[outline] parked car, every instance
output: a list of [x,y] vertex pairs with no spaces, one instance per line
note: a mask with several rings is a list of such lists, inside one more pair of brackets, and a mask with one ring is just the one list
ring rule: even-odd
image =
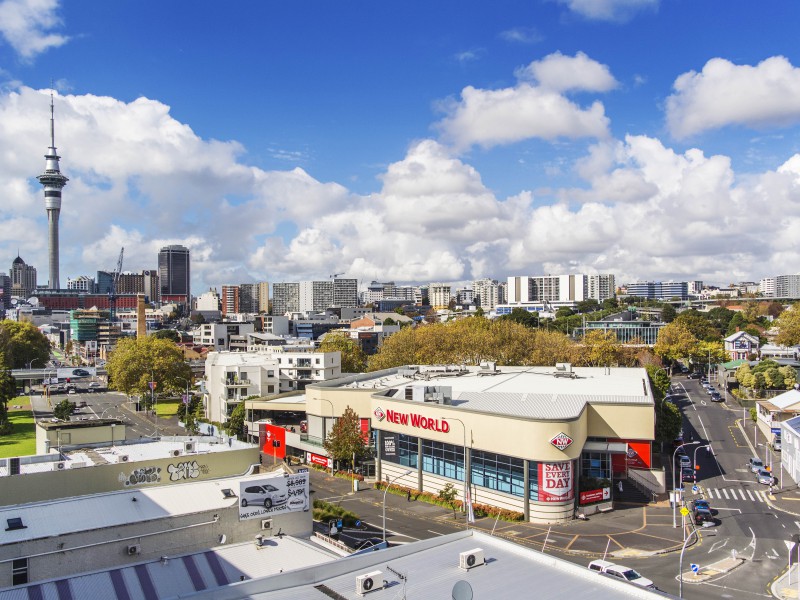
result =
[[771,444],[772,449],[776,452],[780,452],[781,450],[781,440],[780,438],[776,438]]
[[689,482],[694,483],[696,480],[695,471],[690,467],[685,467],[681,469],[681,482]]
[[691,460],[688,456],[684,454],[679,457],[679,464],[682,469],[685,468],[691,468],[692,464]]
[[774,482],[774,478],[770,472],[765,469],[760,469],[756,475],[758,483],[766,485],[772,485]]
[[591,562],[588,566],[590,570],[608,575],[644,588],[655,589],[654,583],[650,580],[644,577],[634,569],[602,560],[596,560]]
[[270,484],[247,486],[241,496],[241,506],[246,507],[250,504],[262,506],[269,508],[276,505],[284,504],[287,500],[287,495],[286,490],[282,491]]
[[703,376],[701,374],[696,372],[693,372],[686,376],[690,379],[699,379]]
[[713,393],[718,393],[716,389],[711,385],[710,385],[706,388],[706,392],[710,395],[715,394]]
[[723,399],[721,395],[718,391],[714,391],[711,395],[711,401],[714,402],[721,402],[724,400]]
[[758,458],[752,457],[754,458],[750,458],[747,465],[752,473],[757,473],[765,467],[762,460]]

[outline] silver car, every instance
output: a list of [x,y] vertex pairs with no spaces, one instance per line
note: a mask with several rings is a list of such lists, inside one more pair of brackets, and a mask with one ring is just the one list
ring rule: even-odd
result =
[[241,496],[241,506],[246,507],[251,504],[270,508],[275,505],[284,504],[287,500],[287,495],[286,490],[282,491],[270,484],[265,484],[261,485],[247,486]]
[[747,466],[748,466],[752,473],[757,473],[764,468],[763,461],[757,458],[750,458]]
[[758,483],[766,485],[773,485],[774,479],[771,473],[765,469],[760,469],[757,473],[757,479]]

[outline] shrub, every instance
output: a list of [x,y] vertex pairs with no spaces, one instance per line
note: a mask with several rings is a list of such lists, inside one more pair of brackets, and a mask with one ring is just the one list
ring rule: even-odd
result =
[[356,522],[360,520],[356,514],[343,508],[343,507],[320,500],[315,499],[313,502],[313,519],[324,523],[334,519],[341,519],[344,526],[354,527]]

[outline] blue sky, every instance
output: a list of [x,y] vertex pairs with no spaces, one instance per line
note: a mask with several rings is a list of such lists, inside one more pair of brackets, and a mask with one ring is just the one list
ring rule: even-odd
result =
[[800,21],[800,4],[786,1],[764,10],[744,1],[573,0],[394,2],[59,2],[55,0],[1,0],[0,9],[0,194],[0,254],[9,266],[17,252],[39,269],[39,283],[46,282],[46,216],[36,176],[42,171],[48,139],[50,81],[56,89],[56,141],[67,177],[61,216],[61,280],[113,266],[123,245],[128,269],[154,268],[160,246],[180,242],[192,248],[194,292],[225,283],[326,278],[331,274],[408,283],[570,272],[615,273],[619,283],[642,279],[700,279],[719,284],[796,272],[799,256],[794,234],[800,221],[800,66],[794,25]]

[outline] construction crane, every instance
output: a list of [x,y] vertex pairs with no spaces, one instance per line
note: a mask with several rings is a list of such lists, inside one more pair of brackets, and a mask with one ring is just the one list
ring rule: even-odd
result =
[[122,269],[123,261],[124,247],[122,247],[119,256],[115,270],[111,274],[111,285],[108,293],[110,312],[110,320],[112,323],[116,321],[116,303],[118,295],[117,292],[117,288]]
[[329,278],[334,279],[342,275],[344,275],[344,273],[334,273],[329,276]]

